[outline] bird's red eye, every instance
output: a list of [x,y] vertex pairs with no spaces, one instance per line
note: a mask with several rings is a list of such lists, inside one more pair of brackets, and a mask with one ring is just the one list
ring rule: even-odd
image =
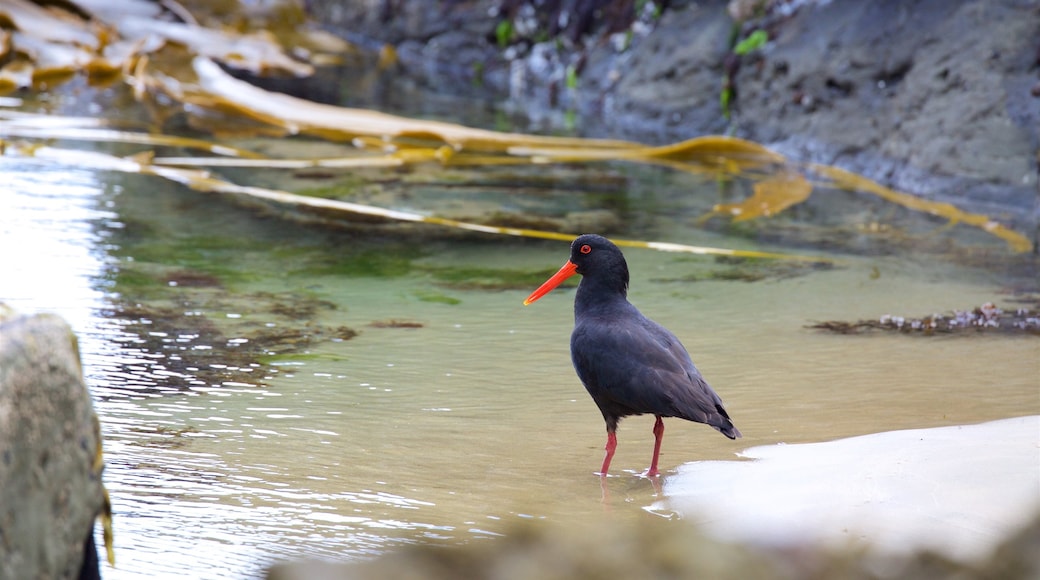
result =
[[587,254],[591,253],[592,249],[590,245],[586,244],[581,246],[579,251],[583,254]]

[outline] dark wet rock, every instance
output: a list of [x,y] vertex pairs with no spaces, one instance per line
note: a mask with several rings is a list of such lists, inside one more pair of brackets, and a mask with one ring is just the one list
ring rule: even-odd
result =
[[0,487],[0,578],[20,579],[57,578],[98,577],[97,557],[93,543],[94,520],[105,502],[98,461],[100,444],[93,407],[83,380],[76,339],[67,323],[53,315],[22,316],[9,311],[0,303]]
[[[1036,97],[1040,67],[1040,5],[1030,0],[881,0],[869,3],[852,0],[781,2],[766,18],[745,22],[744,34],[756,26],[767,29],[771,42],[735,64],[729,49],[734,24],[723,1],[666,1],[660,17],[628,14],[628,28],[619,32],[618,16],[590,1],[547,3],[559,22],[583,22],[547,40],[535,30],[502,48],[495,35],[496,27],[509,16],[516,22],[529,2],[491,1],[360,0],[335,2],[313,1],[308,6],[321,20],[350,37],[398,45],[402,72],[441,92],[470,93],[478,86],[485,96],[510,99],[510,105],[536,119],[553,118],[553,110],[572,109],[581,112],[585,134],[661,143],[732,130],[735,135],[764,143],[797,160],[832,164],[859,173],[896,189],[955,203],[970,210],[988,213],[1017,228],[1035,231],[1040,213],[1036,151],[1040,141],[1040,98]],[[731,123],[723,115],[718,97],[728,74],[738,94]],[[578,70],[576,87],[565,87],[566,68]],[[641,3],[619,3],[633,10]]]
[[978,307],[963,311],[956,310],[951,313],[914,317],[886,314],[875,320],[861,320],[856,322],[838,321],[829,321],[814,323],[809,328],[829,331],[840,334],[859,334],[874,330],[884,330],[907,334],[926,336],[955,333],[976,335],[983,332],[1001,334],[1024,334],[1040,336],[1040,308],[1014,308],[1004,309],[988,302]]
[[170,286],[193,287],[221,287],[222,284],[218,277],[210,274],[188,270],[179,270],[177,271],[168,273],[165,278],[165,282]]
[[720,134],[726,131],[727,123],[718,104],[729,37],[733,24],[721,3],[705,6],[695,4],[667,12],[655,29],[624,53],[599,51],[591,55],[584,79],[593,85],[582,89],[593,89],[601,95],[595,104],[605,121],[602,130],[604,136],[625,137],[656,143],[679,141],[703,134]]
[[374,328],[392,328],[396,329],[400,328],[409,329],[423,328],[425,326],[422,322],[406,320],[388,319],[390,320],[378,320],[370,322],[368,326]]
[[1033,211],[1038,184],[1035,153],[1040,135],[1040,102],[1027,93],[1039,70],[1031,57],[1040,41],[1040,13],[1036,4],[1012,0],[947,2],[942,0],[886,1],[876,2],[834,2],[803,10],[777,27],[774,43],[755,66],[745,66],[738,77],[740,91],[739,134],[776,145],[779,150],[800,159],[835,164],[877,179],[896,188],[948,201],[972,202]]
[[145,353],[143,358],[110,369],[125,380],[121,387],[139,392],[165,392],[186,390],[198,386],[217,386],[230,384],[263,386],[268,375],[278,372],[268,364],[272,357],[305,352],[313,345],[328,341],[346,341],[357,336],[359,332],[349,327],[322,324],[318,321],[337,308],[334,303],[306,294],[255,292],[248,294],[245,300],[237,299],[212,276],[197,274],[189,276],[180,270],[161,279],[200,280],[206,283],[181,284],[165,289],[164,299],[135,302],[126,296],[107,314],[123,331],[112,340],[126,348]]

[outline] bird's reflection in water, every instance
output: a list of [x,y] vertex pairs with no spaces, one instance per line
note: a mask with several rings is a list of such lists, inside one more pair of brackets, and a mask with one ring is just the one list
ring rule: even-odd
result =
[[[641,490],[644,489],[647,482],[653,490],[653,497],[661,497],[663,493],[663,479],[660,474],[649,476],[643,474],[627,473],[623,475],[618,475],[612,476],[602,473],[596,473],[599,479],[601,494],[601,502],[606,513],[611,511],[612,498],[610,490],[610,482],[615,481],[626,485],[626,490],[637,487]],[[646,494],[640,493],[640,497]],[[630,474],[636,477],[629,477]]]

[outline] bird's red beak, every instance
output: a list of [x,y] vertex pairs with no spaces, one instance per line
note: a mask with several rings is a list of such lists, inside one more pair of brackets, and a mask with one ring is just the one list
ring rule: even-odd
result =
[[523,303],[525,306],[530,304],[547,294],[555,288],[562,282],[576,273],[578,266],[569,260],[560,269],[529,296]]

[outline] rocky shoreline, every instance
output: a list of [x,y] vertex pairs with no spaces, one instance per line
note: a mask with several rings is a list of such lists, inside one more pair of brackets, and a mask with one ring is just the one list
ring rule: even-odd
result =
[[[575,0],[551,3],[549,19],[527,2],[496,0],[428,2],[420,0],[351,0],[339,2],[309,1],[308,11],[333,31],[366,46],[390,45],[396,49],[400,71],[435,91],[479,93],[535,119],[560,118],[566,110],[579,116],[582,134],[659,144],[706,134],[728,133],[763,143],[798,161],[834,164],[900,190],[984,212],[1036,238],[1040,219],[1037,151],[1040,144],[1040,4],[1034,0],[883,0],[865,3],[852,0],[772,2],[770,11],[737,27],[730,13],[746,2],[696,1],[614,3]],[[735,29],[743,36],[758,28],[768,33],[769,42],[735,62],[730,48]],[[724,116],[719,96],[728,76],[737,92],[730,119]],[[630,9],[627,18],[618,15],[617,4]],[[550,22],[549,30],[539,31],[538,23]],[[509,22],[508,38],[502,34],[503,22]]]

